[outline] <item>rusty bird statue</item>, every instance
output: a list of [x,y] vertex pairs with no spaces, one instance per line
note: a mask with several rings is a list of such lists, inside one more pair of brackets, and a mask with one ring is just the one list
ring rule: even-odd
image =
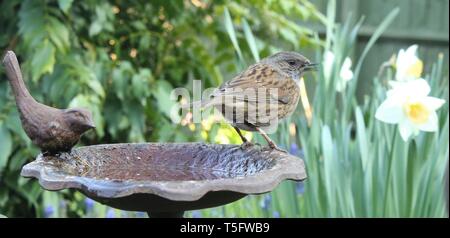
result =
[[61,152],[66,152],[71,151],[72,147],[78,142],[82,134],[88,130],[95,127],[93,121],[91,112],[85,109],[80,108],[66,109],[58,109],[44,105],[36,101],[30,94],[25,85],[17,58],[13,51],[8,51],[3,59],[3,63],[5,67],[7,76],[14,94],[23,129],[34,144],[40,148],[44,154],[52,155]]

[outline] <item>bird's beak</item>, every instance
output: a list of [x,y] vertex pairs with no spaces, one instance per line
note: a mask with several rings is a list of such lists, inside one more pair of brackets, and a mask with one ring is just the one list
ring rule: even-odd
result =
[[304,71],[317,71],[319,64],[317,63],[311,63],[309,64],[304,66]]
[[89,128],[90,129],[95,129],[96,127],[94,123],[91,123],[87,125]]

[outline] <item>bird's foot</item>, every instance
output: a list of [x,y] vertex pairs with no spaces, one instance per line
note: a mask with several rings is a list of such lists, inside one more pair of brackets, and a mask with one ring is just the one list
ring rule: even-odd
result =
[[253,142],[246,141],[242,143],[240,147],[242,150],[246,150],[254,146],[256,144],[251,143]]
[[285,150],[279,147],[275,144],[273,143],[269,143],[269,146],[270,150],[274,150],[284,153],[288,154],[288,151]]
[[43,157],[55,157],[59,156],[59,153],[52,152],[48,151],[43,151],[42,153]]
[[[66,152],[62,151],[57,152],[49,151],[43,151],[42,154],[45,157],[58,157],[62,155],[62,154]],[[71,151],[67,152],[67,153],[71,153],[69,152]]]
[[278,151],[284,153],[288,154],[288,151],[278,147],[273,147],[275,148],[271,148]]

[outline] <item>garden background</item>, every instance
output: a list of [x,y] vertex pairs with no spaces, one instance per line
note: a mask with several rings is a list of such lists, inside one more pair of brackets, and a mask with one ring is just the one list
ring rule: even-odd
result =
[[[448,62],[449,2],[445,0],[382,0],[378,1],[270,0],[215,1],[193,0],[167,1],[135,1],[9,0],[0,2],[0,53],[12,48],[18,55],[27,84],[37,101],[57,107],[84,106],[93,111],[97,128],[84,136],[80,145],[125,142],[167,142],[206,141],[212,143],[240,143],[240,139],[228,124],[212,124],[207,120],[200,125],[188,123],[173,124],[170,119],[170,109],[175,102],[168,100],[171,90],[178,87],[192,88],[192,79],[201,79],[205,89],[217,86],[260,58],[280,50],[300,51],[314,61],[323,62],[323,51],[330,51],[337,55],[333,67],[338,70],[347,56],[352,60],[353,79],[349,81],[344,91],[335,92],[334,84],[341,79],[335,70],[327,84],[322,68],[318,73],[305,76],[308,97],[312,105],[312,123],[301,104],[293,116],[282,124],[274,139],[292,153],[304,157],[310,178],[304,183],[285,182],[270,194],[248,197],[224,207],[189,212],[187,216],[202,217],[447,217],[443,195],[444,173],[448,159]],[[48,192],[41,189],[37,181],[20,177],[20,168],[40,153],[23,132],[4,70],[0,66],[0,214],[11,217],[146,217],[144,213],[122,212],[94,202],[75,191]],[[439,111],[439,130],[434,133],[422,133],[413,140],[404,143],[396,134],[396,127],[375,120],[375,110],[385,98],[386,83],[395,73],[395,67],[389,67],[380,74],[380,68],[402,49],[418,43],[418,55],[424,65],[422,76],[432,85],[431,95],[447,101]],[[261,140],[259,136],[246,133],[249,138]],[[329,103],[335,97],[337,105]]]

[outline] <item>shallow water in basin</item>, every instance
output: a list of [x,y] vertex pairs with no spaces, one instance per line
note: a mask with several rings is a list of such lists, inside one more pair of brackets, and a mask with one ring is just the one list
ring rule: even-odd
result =
[[196,146],[189,144],[176,144],[166,145],[147,143],[145,144],[116,144],[84,147],[79,149],[75,149],[69,154],[64,155],[55,165],[63,168],[68,174],[102,180],[123,181],[127,180],[142,181],[167,181],[208,180],[249,176],[263,170],[272,168],[275,163],[273,159],[269,159],[264,154],[269,152],[256,149],[243,150],[238,146],[221,146],[200,144]]
[[79,174],[85,177],[109,180],[116,180],[155,181],[169,181],[192,180],[208,180],[224,178],[241,177],[245,175],[216,170],[200,170],[192,168],[170,168],[158,166],[147,166],[149,167],[135,168],[108,168],[104,169],[100,168],[90,168],[85,173]]

